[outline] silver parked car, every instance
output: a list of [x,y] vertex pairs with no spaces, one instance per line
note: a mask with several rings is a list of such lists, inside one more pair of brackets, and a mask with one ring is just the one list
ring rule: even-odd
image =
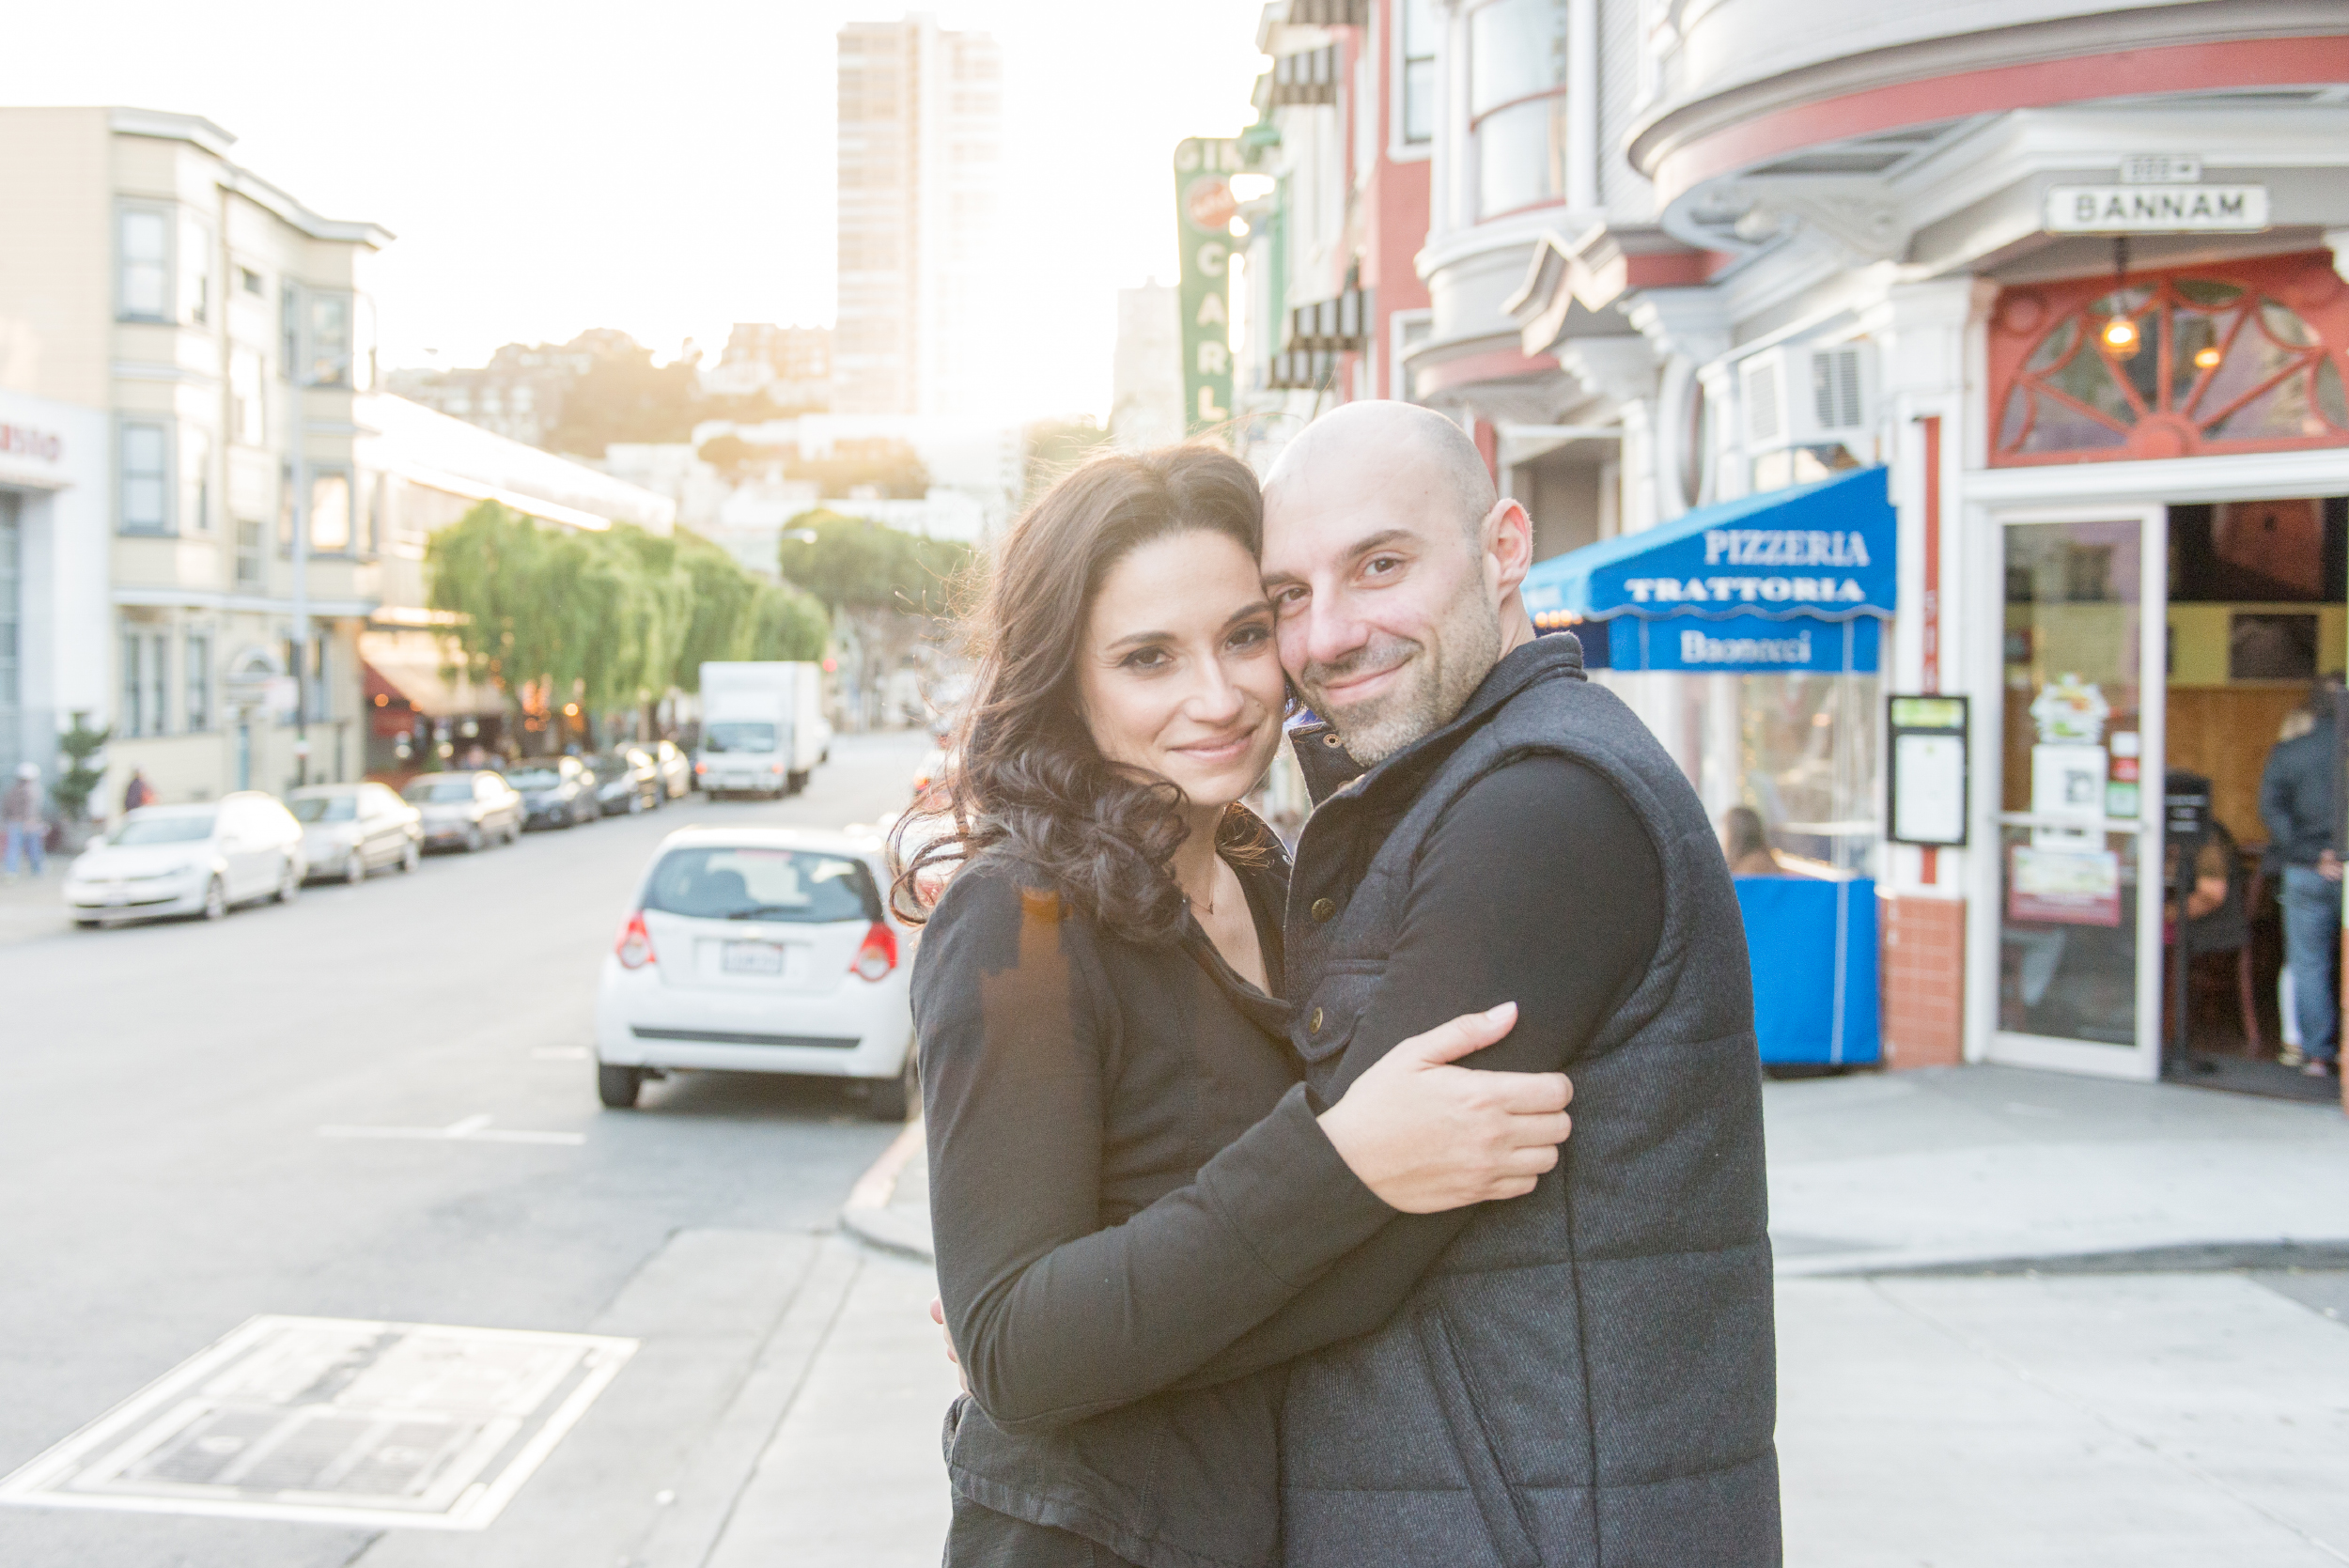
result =
[[423,835],[421,812],[384,785],[371,782],[304,786],[292,791],[287,806],[303,828],[303,845],[312,878],[336,877],[354,885],[374,870],[394,865],[412,873],[420,862]]
[[459,847],[473,853],[498,842],[513,843],[521,836],[524,813],[521,798],[498,771],[477,770],[421,774],[410,782],[403,792],[404,799],[421,811],[424,848]]

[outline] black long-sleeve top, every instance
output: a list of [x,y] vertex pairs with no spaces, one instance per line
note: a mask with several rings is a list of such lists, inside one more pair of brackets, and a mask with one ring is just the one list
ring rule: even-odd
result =
[[[924,935],[912,981],[928,1139],[935,1250],[949,1327],[973,1392],[955,1415],[948,1464],[957,1491],[995,1512],[1083,1535],[1137,1562],[1179,1568],[1277,1561],[1277,1377],[1239,1377],[1205,1389],[1160,1393],[1278,1308],[1394,1214],[1348,1172],[1320,1130],[1284,1039],[1285,1008],[1233,972],[1194,922],[1179,946],[1149,947],[1113,938],[1003,862],[983,859],[957,875]],[[1276,867],[1239,868],[1272,985],[1278,986],[1283,877]]]

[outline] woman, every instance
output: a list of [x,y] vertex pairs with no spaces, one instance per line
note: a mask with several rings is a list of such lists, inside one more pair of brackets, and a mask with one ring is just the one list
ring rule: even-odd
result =
[[1723,847],[1733,877],[1784,877],[1787,873],[1770,844],[1761,815],[1751,806],[1740,805],[1730,808],[1723,818]]
[[976,623],[982,663],[943,789],[953,828],[914,853],[896,885],[901,908],[947,863],[957,867],[930,916],[913,970],[938,1265],[948,1329],[972,1391],[948,1416],[948,1462],[956,1494],[948,1568],[1138,1564],[1165,1568],[1277,1563],[1277,1359],[1368,1327],[1363,1312],[1390,1310],[1410,1281],[1329,1290],[1400,1212],[1426,1213],[1529,1191],[1567,1132],[1563,1076],[1471,1073],[1433,1065],[1497,1040],[1515,1018],[1505,1006],[1406,1042],[1318,1115],[1300,1088],[1280,995],[1285,866],[1275,839],[1236,803],[1261,777],[1279,743],[1286,691],[1255,563],[1260,505],[1253,474],[1226,453],[1191,446],[1096,460],[1057,485],[1003,540]]

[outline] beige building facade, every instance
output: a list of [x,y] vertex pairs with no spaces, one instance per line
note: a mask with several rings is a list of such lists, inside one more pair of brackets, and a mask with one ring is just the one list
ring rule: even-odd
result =
[[16,672],[16,752],[48,768],[54,730],[79,712],[113,729],[96,812],[113,813],[134,768],[168,801],[361,776],[375,726],[366,653],[390,636],[429,648],[422,567],[426,536],[492,496],[557,526],[603,528],[616,519],[665,531],[675,515],[666,500],[378,392],[369,265],[393,236],[374,224],[327,219],[233,161],[231,134],[198,116],[102,107],[0,110],[0,391],[39,449],[73,453],[74,462],[0,464],[20,621],[36,623],[28,667]]

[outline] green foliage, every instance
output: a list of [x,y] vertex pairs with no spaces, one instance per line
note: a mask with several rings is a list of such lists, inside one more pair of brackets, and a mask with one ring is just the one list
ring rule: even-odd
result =
[[71,727],[60,736],[58,744],[67,760],[67,766],[52,790],[53,799],[68,821],[85,820],[88,802],[103,777],[88,761],[105,745],[111,735],[111,727],[90,728],[86,709],[73,712]]
[[684,359],[656,367],[651,351],[616,334],[594,334],[588,368],[564,394],[559,419],[546,438],[550,449],[601,458],[609,442],[678,442],[688,441],[700,412],[694,364]]
[[828,457],[803,458],[795,446],[757,444],[729,430],[714,437],[698,447],[697,456],[738,485],[756,469],[770,469],[790,479],[816,481],[820,496],[845,499],[863,489],[892,499],[922,499],[931,487],[929,472],[910,443],[887,437],[837,442]]
[[1023,474],[1023,505],[1031,504],[1062,476],[1090,458],[1108,449],[1112,437],[1089,415],[1072,419],[1032,422],[1025,429],[1026,451]]
[[[701,661],[753,657],[819,659],[824,645],[822,610],[805,594],[756,580],[719,548],[685,530],[666,539],[623,523],[601,533],[576,533],[545,527],[493,502],[485,502],[428,540],[428,606],[455,617],[446,637],[450,658],[477,682],[493,684],[518,705],[523,686],[543,681],[552,704],[580,700],[590,712],[606,712],[657,700],[671,688],[696,691]],[[761,655],[753,649],[786,645],[805,651]],[[818,629],[809,647],[809,621]]]
[[[788,521],[778,562],[784,576],[832,607],[862,611],[887,611],[936,614],[945,610],[946,587],[970,561],[968,545],[908,534],[876,522],[818,508],[797,516]],[[810,530],[817,536],[813,541],[793,538],[789,535]]]
[[822,659],[830,639],[832,626],[821,603],[811,595],[788,586],[758,583],[748,659],[759,660],[811,661]]

